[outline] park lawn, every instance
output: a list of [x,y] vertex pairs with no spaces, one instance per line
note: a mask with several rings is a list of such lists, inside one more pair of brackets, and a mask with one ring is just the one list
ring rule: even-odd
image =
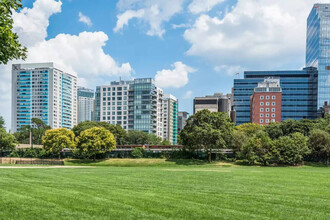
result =
[[[188,165],[192,163],[182,161],[162,162],[156,160],[143,162],[131,160],[126,167],[127,160],[119,161],[99,161],[97,166],[90,166],[75,168],[50,169],[46,168],[40,169],[27,168],[17,169],[0,169],[0,219],[138,219],[280,219],[330,219],[330,167],[251,167],[217,163],[213,164]],[[82,161],[67,161],[65,165],[82,165]],[[148,162],[154,165],[141,166]],[[141,163],[135,167],[131,163]],[[122,163],[123,167],[117,164]]]

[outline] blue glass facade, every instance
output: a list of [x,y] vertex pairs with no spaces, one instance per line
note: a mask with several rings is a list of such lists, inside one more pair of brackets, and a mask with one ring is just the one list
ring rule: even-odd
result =
[[318,97],[317,106],[319,110],[322,106],[323,107],[325,101],[330,102],[330,4],[315,4],[307,20],[307,28],[306,51],[306,66],[312,66],[318,68]]
[[299,71],[246,71],[244,74],[244,79],[234,79],[234,108],[236,111],[236,124],[250,123],[250,98],[253,93],[253,89],[258,86],[258,82],[263,82],[266,77],[279,78],[282,89],[282,115],[281,113],[282,120],[293,119],[297,120],[304,119],[315,119],[317,116],[317,99],[318,77],[317,69],[313,67],[309,67]]

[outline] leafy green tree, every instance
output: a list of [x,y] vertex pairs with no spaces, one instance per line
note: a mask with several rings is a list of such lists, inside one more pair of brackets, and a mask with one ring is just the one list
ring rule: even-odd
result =
[[183,145],[189,149],[194,150],[201,150],[205,151],[208,155],[208,161],[211,162],[211,154],[213,150],[217,150],[225,148],[230,147],[234,126],[227,114],[222,112],[212,112],[212,113],[208,110],[202,110],[193,115],[188,118],[187,123],[183,130],[179,133]]
[[242,154],[243,158],[248,161],[249,164],[260,164],[266,165],[270,164],[273,156],[272,151],[273,143],[267,133],[263,131],[259,131],[258,133],[250,138],[249,139],[246,145],[244,146]]
[[317,129],[312,131],[309,137],[309,145],[312,150],[312,155],[322,161],[326,166],[329,162],[330,156],[330,135],[328,132]]
[[147,143],[145,144],[152,145],[161,145],[162,140],[159,136],[158,138],[155,134],[147,134]]
[[22,7],[21,0],[1,0],[0,3],[0,64],[7,64],[8,61],[15,59],[25,59],[26,57],[27,49],[20,44],[18,39],[18,35],[12,31],[13,27],[12,10],[17,10]]
[[12,134],[5,132],[7,131],[3,128],[0,128],[0,157],[1,157],[3,152],[6,151],[10,151],[15,149],[17,143],[15,138]]
[[265,132],[268,133],[269,137],[274,140],[275,139],[279,138],[279,137],[283,136],[283,132],[282,130],[281,123],[275,122],[271,122],[271,123],[265,126],[264,127]]
[[161,145],[166,146],[171,145],[173,144],[169,141],[165,139],[161,141],[160,144]]
[[75,146],[75,137],[73,132],[64,128],[59,128],[57,129],[47,130],[44,135],[42,139],[43,147],[46,153],[50,154],[54,154],[58,155],[59,160],[61,156],[61,153],[65,147],[66,148],[73,149]]
[[127,132],[126,143],[132,145],[141,145],[148,144],[148,134],[144,132],[135,130],[131,130]]
[[91,157],[95,160],[97,154],[104,153],[111,150],[116,148],[116,141],[114,136],[111,132],[106,129],[102,127],[94,127],[81,132],[80,136],[77,139],[77,148],[80,154],[84,156]]
[[283,121],[281,124],[282,129],[283,133],[284,136],[288,136],[292,134],[297,132],[301,133],[305,135],[308,135],[309,130],[301,121],[291,120],[293,119],[290,119]]
[[82,132],[88,129],[95,127],[102,127],[106,129],[112,133],[115,137],[118,145],[122,145],[126,144],[126,142],[127,132],[119,125],[113,125],[106,122],[105,122],[85,121],[83,122],[81,122],[77,125],[72,128],[72,130],[75,134],[76,137],[78,137],[81,133]]
[[0,128],[5,128],[5,122],[2,116],[0,116]]
[[236,130],[235,129],[233,133],[232,144],[231,142],[232,146],[233,152],[235,156],[236,159],[240,159],[242,158],[242,154],[243,150],[247,143],[248,139],[247,135],[242,131]]
[[273,149],[274,161],[275,163],[280,164],[295,165],[299,164],[303,162],[303,157],[306,155],[310,153],[310,151],[307,144],[309,139],[302,134],[297,132],[298,133],[294,133],[290,136],[284,136],[274,141]]
[[234,128],[237,130],[243,132],[248,136],[251,137],[251,136],[256,134],[257,132],[262,130],[264,128],[261,125],[253,123],[246,123],[239,125]]
[[45,124],[41,119],[37,118],[32,118],[31,121],[32,126],[26,125],[28,126],[23,126],[20,130],[14,133],[14,135],[19,143],[24,144],[29,144],[30,142],[30,132],[32,132],[32,143],[37,145],[41,145],[42,143],[42,138],[47,130],[51,129],[51,127]]

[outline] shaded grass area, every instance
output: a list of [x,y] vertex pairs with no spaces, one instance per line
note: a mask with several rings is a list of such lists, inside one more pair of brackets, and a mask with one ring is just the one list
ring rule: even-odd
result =
[[[254,219],[330,219],[330,167],[246,167],[220,163],[201,165],[179,165],[172,161],[150,161],[154,166],[140,166],[147,163],[142,158],[139,166],[130,166],[135,161],[98,161],[98,164],[107,163],[115,163],[109,166],[96,166],[92,162],[93,168],[59,169],[0,169],[0,206],[1,219],[137,219]],[[69,160],[66,165],[73,162]],[[74,165],[79,165],[76,160]],[[120,168],[119,163],[124,163]]]

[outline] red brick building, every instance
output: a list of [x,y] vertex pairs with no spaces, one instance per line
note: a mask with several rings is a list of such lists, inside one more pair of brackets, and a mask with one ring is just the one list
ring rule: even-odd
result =
[[251,113],[250,118],[252,123],[263,125],[267,125],[271,122],[281,122],[282,95],[282,90],[280,86],[280,79],[275,79],[269,78],[271,79],[265,79],[264,82],[258,83],[258,87],[255,88],[252,96],[251,97],[251,109]]

